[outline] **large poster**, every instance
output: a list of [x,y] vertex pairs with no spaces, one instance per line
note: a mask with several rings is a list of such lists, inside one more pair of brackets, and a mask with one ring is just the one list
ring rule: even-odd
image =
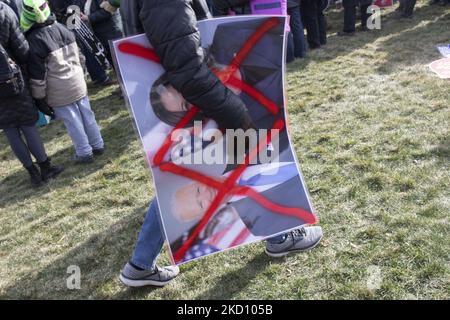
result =
[[317,221],[287,132],[284,90],[285,16],[236,16],[202,21],[198,24],[203,48],[208,65],[223,83],[243,100],[258,130],[245,132],[241,130],[234,131],[219,127],[215,121],[206,118],[199,109],[188,102],[171,85],[166,74],[144,34],[115,41],[112,45],[120,78],[147,160],[152,172],[160,210],[161,221],[174,263],[181,264],[210,254],[269,238]]

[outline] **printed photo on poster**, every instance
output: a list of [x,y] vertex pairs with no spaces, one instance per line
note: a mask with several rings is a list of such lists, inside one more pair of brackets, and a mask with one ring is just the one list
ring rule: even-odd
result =
[[284,88],[285,16],[236,16],[201,21],[198,25],[203,49],[208,66],[230,90],[241,98],[249,112],[257,130],[240,140],[239,132],[230,132],[204,116],[199,108],[190,104],[170,83],[168,74],[164,70],[144,34],[115,41],[113,49],[122,86],[152,173],[161,215],[161,221],[167,238],[174,264],[180,264],[235,247],[263,240],[317,221],[288,134],[286,122]]

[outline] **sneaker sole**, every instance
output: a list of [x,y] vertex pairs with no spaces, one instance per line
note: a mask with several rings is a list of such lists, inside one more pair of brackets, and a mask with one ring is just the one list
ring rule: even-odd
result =
[[269,256],[275,258],[280,258],[285,256],[291,253],[296,253],[305,252],[313,249],[319,245],[323,237],[323,234],[318,241],[312,246],[308,248],[304,249],[299,249],[287,251],[286,252],[274,253],[267,250],[267,248],[265,248],[265,253]]
[[124,277],[121,273],[119,277],[119,278],[121,282],[127,286],[132,287],[138,287],[151,286],[162,287],[166,285],[172,281],[173,280],[164,281],[166,282],[151,280],[134,280]]

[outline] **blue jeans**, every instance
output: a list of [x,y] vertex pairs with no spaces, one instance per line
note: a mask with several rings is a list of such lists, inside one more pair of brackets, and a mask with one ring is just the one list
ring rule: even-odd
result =
[[[151,202],[139,234],[137,242],[130,262],[137,267],[150,271],[154,270],[156,263],[156,261],[162,249],[165,239],[164,233],[161,229],[160,217],[159,212],[159,207],[156,199],[153,199]],[[279,243],[284,241],[286,235],[280,235],[273,238],[266,240],[271,243]]]
[[164,233],[161,229],[159,211],[159,207],[156,199],[153,199],[151,202],[143,224],[130,262],[140,268],[151,271],[155,268],[156,261],[162,249],[165,239]]
[[294,44],[294,56],[297,58],[304,58],[306,54],[306,42],[304,32],[304,28],[301,17],[300,6],[293,8],[288,8],[288,13],[290,17],[290,26]]
[[104,143],[98,126],[95,117],[94,113],[91,108],[89,100],[87,96],[69,105],[57,107],[54,107],[56,118],[63,120],[64,124],[73,143],[77,156],[83,157],[92,155],[94,149],[100,149],[104,148]]

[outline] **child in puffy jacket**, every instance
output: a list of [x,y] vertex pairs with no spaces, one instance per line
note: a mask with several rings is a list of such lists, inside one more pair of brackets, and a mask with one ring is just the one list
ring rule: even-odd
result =
[[78,163],[89,163],[93,161],[93,156],[102,154],[104,150],[104,143],[87,95],[87,88],[82,67],[80,62],[79,53],[74,34],[63,25],[57,22],[55,17],[51,12],[46,0],[23,0],[24,9],[21,15],[20,24],[30,45],[30,54],[28,68],[30,79],[31,92],[40,110],[44,113],[63,121],[74,145],[76,153],[74,160]]

